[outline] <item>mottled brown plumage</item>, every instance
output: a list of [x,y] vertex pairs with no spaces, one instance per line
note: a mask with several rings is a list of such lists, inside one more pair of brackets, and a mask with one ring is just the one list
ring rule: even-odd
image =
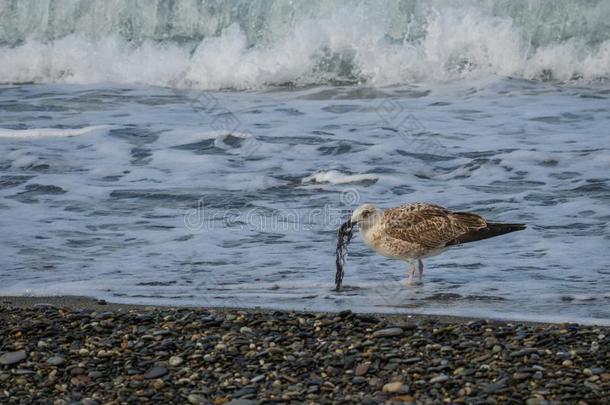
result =
[[476,214],[457,212],[453,213],[443,207],[432,204],[417,203],[385,210],[382,215],[381,224],[384,233],[393,238],[418,245],[422,248],[432,250],[444,247],[450,242],[469,232],[484,228],[488,225],[485,219]]

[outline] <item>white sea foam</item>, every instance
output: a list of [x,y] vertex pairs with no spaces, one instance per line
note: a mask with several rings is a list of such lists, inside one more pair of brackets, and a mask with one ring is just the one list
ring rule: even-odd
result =
[[[253,43],[248,32],[237,21],[227,26],[216,36],[204,37],[193,50],[191,40],[187,45],[170,41],[129,41],[115,32],[95,36],[76,33],[51,40],[28,36],[15,47],[0,47],[0,83],[47,82],[70,83],[132,83],[202,89],[251,89],[288,83],[304,85],[322,83],[334,80],[349,80],[380,86],[418,81],[441,81],[478,78],[486,75],[517,76],[532,79],[540,78],[567,81],[574,79],[589,81],[610,76],[610,40],[594,41],[574,36],[558,41],[547,40],[536,46],[532,45],[532,29],[520,26],[517,17],[494,15],[482,7],[466,6],[461,8],[447,7],[432,9],[417,16],[420,34],[410,36],[408,24],[397,31],[394,19],[361,5],[355,12],[352,8],[338,9],[329,14],[296,20],[279,34],[265,33],[265,40]],[[405,20],[414,19],[415,15],[405,15]]]
[[68,129],[58,128],[33,128],[20,130],[12,129],[0,128],[0,138],[25,139],[56,137],[71,137],[83,135],[111,128],[111,126],[103,125],[99,125],[95,126],[90,126],[79,128],[72,128]]
[[379,179],[378,175],[368,174],[347,174],[334,170],[328,171],[323,171],[315,173],[302,179],[302,183],[310,183],[308,182],[320,183],[343,184],[360,182],[367,181],[375,181]]

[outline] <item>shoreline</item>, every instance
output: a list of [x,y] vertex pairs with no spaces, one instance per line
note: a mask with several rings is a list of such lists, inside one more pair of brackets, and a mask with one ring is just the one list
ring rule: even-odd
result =
[[350,311],[334,313],[215,308],[172,307],[114,304],[84,297],[0,297],[0,393],[0,403],[36,403],[106,405],[141,402],[246,405],[278,403],[362,403],[366,404],[505,403],[536,405],[559,403],[602,404],[610,397],[610,327],[497,321],[440,316],[355,314]]
[[[12,296],[0,295],[0,306],[8,305],[18,308],[33,308],[47,305],[75,310],[85,309],[103,311],[116,311],[123,312],[133,310],[141,310],[196,309],[205,309],[220,313],[224,313],[232,311],[244,311],[262,313],[272,313],[276,312],[302,314],[322,314],[331,315],[340,313],[342,311],[324,311],[277,309],[262,307],[208,307],[185,305],[134,304],[113,302],[86,296],[65,295],[59,296]],[[561,322],[492,318],[487,317],[447,315],[441,314],[397,313],[363,312],[354,312],[364,316],[373,316],[390,322],[407,322],[432,321],[445,324],[458,323],[465,323],[482,320],[492,323],[521,324],[535,326],[576,324],[610,329],[610,325],[590,324],[581,324],[577,322]]]

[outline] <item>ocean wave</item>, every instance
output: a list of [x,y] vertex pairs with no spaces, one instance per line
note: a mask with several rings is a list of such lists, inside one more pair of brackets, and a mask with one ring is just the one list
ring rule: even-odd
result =
[[[106,8],[79,10],[67,4],[61,12],[76,19],[71,30],[65,30],[47,15],[43,30],[35,18],[45,20],[34,7],[27,15],[22,9],[0,12],[6,28],[0,35],[0,83],[104,83],[139,84],[201,89],[255,89],[268,86],[337,83],[355,83],[380,86],[427,81],[469,80],[487,75],[514,76],[528,79],[589,82],[610,77],[610,33],[602,21],[610,16],[610,7],[601,2],[525,2],[522,8],[503,6],[503,2],[483,2],[471,0],[457,6],[443,1],[388,2],[384,7],[376,7],[364,2],[348,7],[339,1],[327,7],[316,1],[307,8],[278,1],[269,2],[267,7],[243,6],[246,11],[239,13],[223,8],[201,11],[206,4],[190,11],[200,19],[188,24],[186,5],[175,2],[173,14],[157,12],[147,19],[132,10],[130,21],[118,13]],[[24,24],[15,27],[11,14]],[[87,18],[96,24],[85,25]]]

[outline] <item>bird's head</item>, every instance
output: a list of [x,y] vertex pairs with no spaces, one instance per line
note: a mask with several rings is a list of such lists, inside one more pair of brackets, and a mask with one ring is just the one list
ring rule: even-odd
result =
[[354,210],[351,217],[350,222],[354,225],[358,225],[362,228],[366,228],[372,225],[376,220],[381,212],[375,205],[371,204],[363,204]]

